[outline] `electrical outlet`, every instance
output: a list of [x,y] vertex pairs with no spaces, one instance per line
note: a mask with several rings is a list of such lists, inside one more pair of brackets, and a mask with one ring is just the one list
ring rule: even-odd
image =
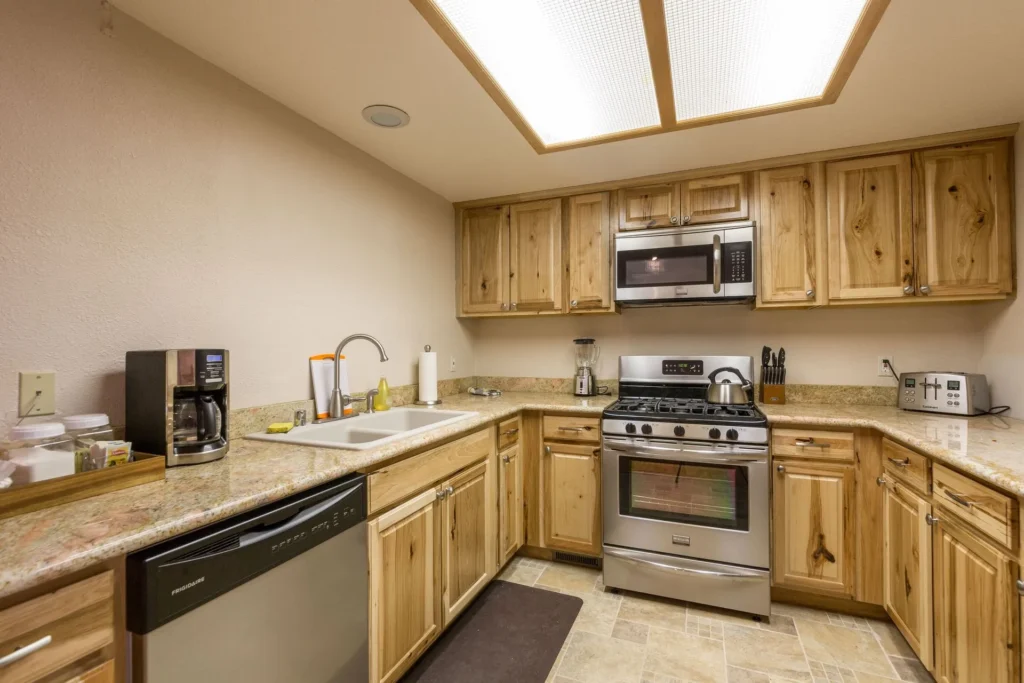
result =
[[450,364],[449,371],[452,373],[456,372],[456,359],[454,355],[450,357]]
[[886,365],[884,361],[888,360],[890,364],[895,362],[894,356],[890,354],[891,355],[886,355],[878,356],[878,362],[877,375],[880,377],[895,377],[891,368]]
[[42,415],[51,415],[55,413],[55,372],[20,372],[19,377],[19,396],[18,413],[19,417]]

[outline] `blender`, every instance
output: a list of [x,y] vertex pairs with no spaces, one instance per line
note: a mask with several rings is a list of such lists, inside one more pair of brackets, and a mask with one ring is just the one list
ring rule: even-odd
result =
[[592,338],[573,339],[575,346],[575,354],[576,370],[574,378],[574,396],[593,396],[598,394],[595,375],[596,365],[600,352],[599,347]]

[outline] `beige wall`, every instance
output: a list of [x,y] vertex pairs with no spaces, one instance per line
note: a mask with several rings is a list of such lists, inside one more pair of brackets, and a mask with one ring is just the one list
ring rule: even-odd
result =
[[[102,410],[118,421],[123,414],[123,359],[126,349],[224,345],[232,351],[232,398],[236,408],[309,397],[308,355],[331,351],[342,337],[358,330],[379,336],[393,360],[381,367],[371,346],[359,341],[350,347],[354,390],[374,384],[383,370],[394,385],[413,381],[415,356],[427,342],[445,358],[441,379],[468,374],[473,369],[469,340],[454,316],[452,206],[446,201],[125,16],[115,13],[113,37],[101,33],[98,0],[0,0],[0,349],[0,422],[15,409],[18,370],[56,370],[58,408],[65,413]],[[455,354],[460,372],[447,372],[447,357]]]

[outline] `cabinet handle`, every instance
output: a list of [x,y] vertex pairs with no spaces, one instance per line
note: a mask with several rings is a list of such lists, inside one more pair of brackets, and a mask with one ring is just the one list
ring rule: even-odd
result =
[[886,479],[882,476],[880,476],[876,478],[876,484],[879,486],[883,486],[887,483]]
[[1019,595],[1024,596],[1024,580],[1017,579],[1016,583],[1016,587]]
[[512,303],[510,307],[512,311],[517,310],[517,303]]
[[598,447],[594,449],[593,448],[592,455],[595,456],[600,456],[601,454],[601,449],[602,448]]
[[453,486],[449,486],[445,489],[446,495],[446,496],[450,496],[454,494],[455,491]]
[[922,285],[920,288],[921,293],[926,295],[930,294],[931,288],[930,290],[930,286],[926,285]]
[[507,464],[510,463],[511,459],[510,456],[506,455],[505,454],[502,458],[503,462]]
[[933,526],[937,524],[941,520],[937,517],[936,517],[929,513],[926,513],[925,518],[926,524]]
[[677,216],[672,216],[671,219],[671,224],[674,225],[678,225],[679,223],[679,217]]
[[974,502],[962,494],[948,490],[944,490],[945,494],[954,501],[962,506],[969,508],[974,507]]
[[508,305],[504,303],[502,303],[500,308],[504,311],[504,310],[508,310]]
[[910,295],[914,293],[915,289],[913,285],[907,284],[903,289],[904,294],[906,295]]
[[776,468],[777,472],[782,473],[786,472],[785,471],[785,467],[783,464],[779,464]]
[[559,431],[572,432],[577,433],[589,430],[589,427],[571,427],[559,426],[558,429]]
[[51,644],[53,636],[47,635],[26,646],[20,648],[0,659],[0,669],[18,661]]
[[905,468],[910,465],[910,461],[909,457],[902,460],[896,459],[897,458],[887,457],[888,461],[897,466],[901,468]]
[[439,500],[443,499],[446,495],[446,490],[447,489],[443,488],[436,492],[436,499]]
[[691,216],[684,216],[683,215],[682,220],[683,225],[688,225],[691,221]]
[[519,430],[518,428],[513,428],[500,433],[503,436],[511,436],[516,434],[520,431]]
[[572,308],[576,308],[578,306],[578,302],[577,300],[573,300],[569,303]]
[[812,436],[807,438],[797,438],[794,442],[796,446],[803,447],[809,447],[828,448],[832,445],[828,443],[817,443]]
[[813,298],[815,295],[815,291],[813,288],[811,289],[806,290],[806,294],[807,298]]
[[545,446],[545,452],[547,455],[551,455],[552,451],[550,446]]

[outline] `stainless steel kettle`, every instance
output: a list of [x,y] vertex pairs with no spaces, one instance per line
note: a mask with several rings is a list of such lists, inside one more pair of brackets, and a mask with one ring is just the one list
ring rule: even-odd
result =
[[[747,404],[751,403],[751,399],[753,388],[752,382],[744,377],[738,369],[730,367],[721,367],[712,372],[708,378],[710,382],[706,392],[706,402],[713,404],[722,404],[726,405]],[[741,379],[741,384],[732,383],[729,379],[725,379],[720,383],[716,382],[716,377],[723,372],[731,372]]]

